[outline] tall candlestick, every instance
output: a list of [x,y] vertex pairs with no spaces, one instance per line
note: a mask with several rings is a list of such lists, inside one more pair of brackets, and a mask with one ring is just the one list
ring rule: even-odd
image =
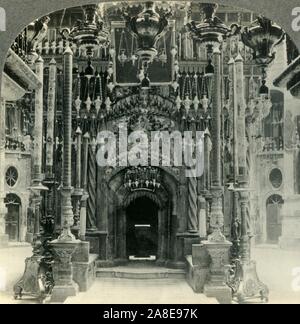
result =
[[233,58],[232,57],[228,63],[229,69],[229,74],[231,82],[231,100],[233,119],[233,125],[232,123],[233,129],[233,174],[234,182],[236,182],[238,174],[239,174],[238,153],[238,143],[237,128],[238,130],[237,123],[237,110],[238,112],[237,105],[237,86],[236,71],[235,62]]
[[212,184],[214,187],[221,188],[221,90],[221,54],[220,49],[216,48],[213,53],[214,67],[213,87],[212,106],[212,162],[213,160],[212,167]]
[[243,177],[243,178],[247,177],[247,157],[246,159],[247,153],[246,133],[245,116],[245,111],[246,107],[244,91],[244,68],[243,59],[240,54],[235,58],[236,82],[237,106],[238,108],[238,124],[237,137],[239,140],[238,151],[239,175]]
[[212,107],[212,163],[211,167],[212,173],[212,186],[211,190],[212,198],[211,214],[210,225],[214,232],[209,236],[209,240],[217,242],[221,241],[222,242],[227,241],[221,231],[224,225],[224,219],[222,199],[223,192],[221,178],[221,95],[222,91],[221,86],[221,51],[216,47],[213,52],[214,69]]
[[63,229],[61,234],[58,240],[64,242],[75,241],[75,237],[71,232],[71,227],[74,223],[73,206],[72,208],[71,194],[72,190],[71,183],[71,166],[72,136],[72,92],[73,76],[72,72],[73,66],[73,54],[71,49],[68,46],[64,53],[64,87],[63,124],[63,171],[61,195],[62,195],[61,203],[62,217],[62,225]]
[[49,76],[49,81],[48,100],[47,123],[47,133],[46,156],[46,175],[48,178],[52,178],[53,168],[53,161],[54,129],[55,109],[56,87],[56,81],[57,71],[56,62],[54,58],[50,61]]
[[34,150],[33,154],[34,160],[33,165],[34,163],[34,173],[33,175],[35,184],[41,183],[42,177],[42,156],[43,134],[43,93],[44,63],[43,58],[39,57],[36,62],[36,73],[37,77],[41,83],[41,85],[35,92],[35,112],[34,135]]

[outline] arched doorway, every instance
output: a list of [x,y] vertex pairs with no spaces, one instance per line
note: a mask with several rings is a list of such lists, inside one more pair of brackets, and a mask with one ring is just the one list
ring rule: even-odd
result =
[[282,206],[284,202],[282,197],[279,195],[272,195],[267,201],[267,243],[276,244],[278,243],[279,239],[279,238],[282,234],[282,217],[281,212]]
[[139,197],[130,203],[126,210],[126,247],[127,257],[132,258],[143,258],[156,259],[158,251],[158,207],[156,203],[147,197]]
[[9,237],[9,240],[13,242],[19,241],[20,225],[21,200],[20,199],[17,195],[13,194],[9,194],[6,196],[5,203],[7,208],[7,212],[5,220],[5,225],[6,233]]

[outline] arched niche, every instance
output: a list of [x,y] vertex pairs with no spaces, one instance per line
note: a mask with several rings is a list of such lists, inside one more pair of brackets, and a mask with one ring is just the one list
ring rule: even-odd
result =
[[164,264],[168,261],[174,259],[174,242],[176,238],[176,234],[178,229],[178,209],[180,202],[180,198],[177,191],[178,180],[174,176],[162,169],[160,169],[162,176],[161,186],[154,191],[145,189],[133,190],[124,187],[124,174],[128,168],[123,168],[112,174],[108,181],[110,192],[115,198],[114,210],[107,215],[109,224],[109,231],[108,235],[114,235],[118,238],[112,248],[113,252],[113,258],[118,261],[128,262],[128,253],[126,245],[127,231],[128,207],[135,201],[139,199],[147,199],[153,202],[153,205],[157,206],[158,210],[158,227],[157,231],[158,239],[158,248],[156,256],[156,261],[160,264]]
[[21,216],[21,207],[22,205],[20,197],[17,195],[12,193],[8,193],[5,199],[5,203],[7,208],[7,213],[5,219],[5,231],[8,236],[9,234],[9,240],[15,242],[20,240],[20,236]]
[[281,195],[277,194],[273,194],[267,199],[266,204],[267,213],[266,214],[267,236],[267,242],[273,244],[278,244],[278,241],[282,234],[282,217],[281,210],[284,203],[284,201]]

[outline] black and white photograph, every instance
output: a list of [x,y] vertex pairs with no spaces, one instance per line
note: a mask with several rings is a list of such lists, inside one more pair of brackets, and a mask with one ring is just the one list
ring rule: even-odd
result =
[[[199,304],[300,304],[300,2],[295,0],[160,1],[32,0],[0,0],[0,304],[87,304],[108,305],[98,319],[124,319],[134,322],[138,319],[200,319]],[[137,304],[148,306],[143,313],[136,309]],[[163,310],[150,305],[168,305]]]

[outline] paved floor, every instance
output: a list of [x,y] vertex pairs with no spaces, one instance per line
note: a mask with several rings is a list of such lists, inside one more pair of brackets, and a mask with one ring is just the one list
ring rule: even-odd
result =
[[[173,280],[169,279],[163,280],[151,280],[147,282],[127,279],[98,279],[88,293],[77,296],[73,301],[75,303],[130,303],[139,303],[143,301],[149,303],[198,303],[213,302],[213,300],[202,299],[202,296],[194,294],[191,289],[184,280]],[[270,303],[289,303],[300,304],[300,251],[284,251],[272,246],[264,246],[253,249],[253,257],[257,262],[257,268],[260,279],[270,287]],[[25,258],[31,255],[32,248],[29,246],[14,246],[6,249],[0,249],[0,304],[7,303],[27,303],[34,302],[29,299],[22,301],[14,301],[12,294],[12,288],[14,284],[21,276],[24,270],[24,262]]]
[[257,270],[260,280],[267,284],[270,290],[270,303],[291,304],[300,304],[300,251],[285,251],[273,246],[262,246],[253,249],[252,258],[257,261]]
[[184,279],[174,279],[143,280],[121,279],[98,279],[87,293],[79,293],[76,297],[68,299],[66,303],[71,304],[99,304],[103,303],[108,304],[217,304],[215,299],[206,297],[202,294],[195,294]]
[[[25,259],[32,255],[32,247],[28,244],[13,244],[8,248],[0,249],[0,304],[15,303],[21,303],[13,299],[13,292],[12,294],[14,284],[20,279],[23,273],[25,264]],[[26,303],[31,301],[27,299]]]

